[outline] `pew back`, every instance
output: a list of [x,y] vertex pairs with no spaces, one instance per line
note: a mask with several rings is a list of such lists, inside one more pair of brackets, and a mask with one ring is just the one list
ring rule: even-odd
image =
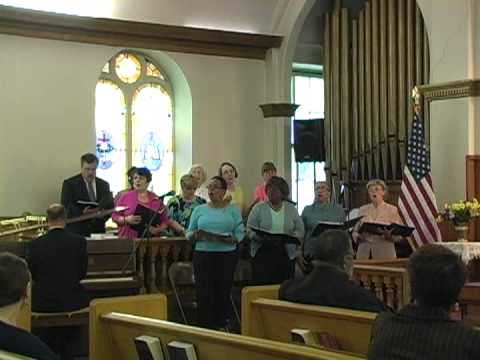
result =
[[[290,331],[294,328],[308,329],[314,332],[321,332],[325,331],[335,336],[343,350],[359,354],[366,354],[368,350],[371,328],[377,314],[368,312],[337,308],[314,305],[307,305],[278,300],[272,297],[276,289],[278,296],[278,286],[269,286],[267,287],[258,287],[244,288],[242,295],[242,335],[257,337],[284,342],[289,342],[291,337]],[[265,294],[271,298],[262,298]]]
[[137,359],[133,341],[136,336],[147,335],[159,338],[164,348],[169,341],[180,341],[190,343],[194,345],[198,359],[219,360],[237,360],[252,359],[259,360],[292,359],[301,360],[314,359],[345,360],[362,359],[359,357],[349,354],[305,347],[291,344],[281,344],[277,342],[215,331],[148,318],[135,316],[119,313],[109,313],[102,316],[96,320],[101,324],[103,331],[96,334],[97,338],[95,342],[97,348],[93,350],[90,358],[94,360],[114,358],[120,360],[129,359]]
[[90,306],[89,328],[90,340],[90,359],[104,359],[115,358],[108,356],[100,356],[103,352],[102,342],[98,342],[101,338],[101,334],[106,331],[104,324],[99,321],[100,317],[105,314],[113,312],[121,312],[121,313],[148,317],[154,319],[167,319],[167,297],[163,294],[158,294],[154,295],[143,295],[120,297],[98,299],[91,301]]

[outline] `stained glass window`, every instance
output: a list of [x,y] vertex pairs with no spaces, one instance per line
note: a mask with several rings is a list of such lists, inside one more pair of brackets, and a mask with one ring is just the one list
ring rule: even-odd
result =
[[[98,176],[108,181],[114,194],[127,187],[126,171],[132,166],[147,167],[152,171],[152,181],[149,189],[160,195],[171,190],[174,184],[173,173],[174,156],[173,139],[173,103],[171,95],[171,87],[159,68],[140,54],[122,52],[106,64],[115,64],[115,71],[107,73],[103,69],[96,87],[95,110],[97,154],[100,160],[97,172]],[[159,76],[149,75],[149,64],[151,71],[155,70]]]
[[149,76],[160,78],[160,79],[165,80],[159,69],[152,63],[151,62],[147,62],[146,65],[146,75]]
[[108,180],[113,191],[119,191],[125,187],[124,175],[127,167],[126,158],[126,110],[125,99],[122,91],[117,85],[110,81],[106,80],[100,80],[97,84],[95,98],[96,148],[97,155],[99,159],[97,174],[100,178],[108,179]]
[[136,82],[140,78],[141,74],[141,64],[138,58],[132,54],[128,53],[121,53],[116,57],[115,62],[117,76],[124,82],[130,84]]
[[152,181],[151,186],[152,190],[158,194],[165,193],[172,189],[173,149],[172,138],[173,140],[172,103],[169,95],[159,84],[147,84],[138,89],[133,97],[132,110],[132,155],[133,163],[139,166],[143,166],[149,168],[152,173]]

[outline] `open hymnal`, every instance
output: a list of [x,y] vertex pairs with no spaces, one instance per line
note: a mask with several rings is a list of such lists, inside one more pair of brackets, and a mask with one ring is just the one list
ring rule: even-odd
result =
[[258,228],[254,226],[249,226],[249,228],[255,232],[262,239],[264,243],[267,242],[275,243],[291,244],[300,245],[300,242],[298,238],[290,234],[273,232],[263,229]]
[[176,341],[172,341],[167,344],[168,351],[170,360],[197,360],[195,349],[193,344]]
[[415,229],[412,227],[395,223],[387,224],[368,222],[363,222],[359,230],[359,233],[368,233],[378,235],[382,235],[384,231],[391,231],[392,235],[405,237],[410,236]]
[[156,211],[140,204],[137,204],[134,215],[141,217],[141,221],[138,224],[130,225],[131,228],[137,231],[138,234],[143,234],[147,225],[154,226],[161,224],[161,220],[160,216],[163,211]]
[[344,230],[346,231],[354,227],[357,223],[364,216],[360,216],[343,222],[334,222],[322,221],[317,223],[312,231],[311,235],[316,236],[327,230]]
[[164,357],[160,341],[158,338],[145,335],[143,335],[135,338],[134,340],[135,346],[139,360],[163,360]]

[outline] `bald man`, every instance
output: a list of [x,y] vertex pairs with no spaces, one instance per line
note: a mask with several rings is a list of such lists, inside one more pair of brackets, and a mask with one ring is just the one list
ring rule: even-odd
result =
[[49,230],[46,234],[36,239],[31,242],[28,260],[33,280],[32,291],[32,310],[38,312],[56,312],[73,311],[88,306],[90,300],[80,282],[86,275],[87,269],[87,248],[86,239],[82,236],[69,232],[65,228],[66,213],[63,204],[51,204],[46,211]]

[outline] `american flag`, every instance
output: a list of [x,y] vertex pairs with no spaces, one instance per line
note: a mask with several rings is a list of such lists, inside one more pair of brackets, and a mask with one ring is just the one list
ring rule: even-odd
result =
[[407,163],[404,169],[403,179],[401,189],[398,206],[402,218],[406,225],[414,227],[413,237],[419,247],[436,241],[441,241],[441,234],[436,221],[438,214],[435,195],[433,189],[430,167],[430,158],[425,143],[425,138],[424,127],[416,112],[413,121],[411,134],[408,142],[407,155]]

